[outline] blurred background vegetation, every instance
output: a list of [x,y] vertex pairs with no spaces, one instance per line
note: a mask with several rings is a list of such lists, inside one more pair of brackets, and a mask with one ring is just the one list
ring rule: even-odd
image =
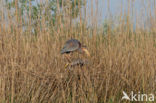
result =
[[18,0],[18,1],[17,5],[15,2],[16,2],[15,0],[11,1],[12,0],[5,0],[7,1],[3,1],[9,13],[8,15],[5,13],[4,15],[10,16],[9,17],[9,18],[13,18],[16,20],[15,16],[18,16],[18,20],[20,21],[18,25],[18,26],[23,27],[23,29],[27,31],[30,27],[31,25],[31,31],[32,31],[36,34],[37,29],[37,25],[40,25],[40,30],[41,29],[43,28],[41,24],[41,21],[44,20],[46,26],[49,27],[56,26],[58,23],[56,19],[61,19],[60,23],[61,22],[62,23],[66,21],[64,17],[66,14],[71,18],[70,21],[71,23],[73,18],[74,19],[78,18],[80,12],[82,7],[84,7],[85,3],[85,0],[69,0],[65,1],[61,0],[36,0]]

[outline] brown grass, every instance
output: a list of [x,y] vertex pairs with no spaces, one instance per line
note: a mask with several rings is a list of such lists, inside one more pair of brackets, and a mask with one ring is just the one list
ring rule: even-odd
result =
[[[129,92],[133,91],[145,93],[152,93],[156,91],[156,76],[155,72],[156,62],[156,41],[154,25],[153,25],[150,31],[145,28],[138,27],[139,20],[136,24],[138,24],[134,32],[131,22],[127,15],[121,12],[120,23],[117,27],[111,28],[111,24],[108,24],[107,33],[103,35],[103,28],[97,27],[97,21],[93,18],[96,22],[92,24],[94,28],[89,30],[87,27],[86,21],[80,20],[77,27],[71,23],[71,18],[68,14],[71,10],[63,10],[67,13],[65,17],[66,21],[62,23],[62,18],[58,15],[56,27],[49,27],[45,25],[44,15],[40,14],[43,16],[41,23],[43,29],[41,31],[38,25],[37,36],[32,34],[31,33],[31,17],[28,25],[30,30],[23,32],[22,28],[15,23],[22,24],[18,12],[19,9],[16,4],[16,23],[14,22],[14,18],[8,17],[9,25],[5,27],[3,21],[5,21],[4,12],[4,7],[1,11],[2,19],[0,23],[1,24],[0,33],[0,102],[3,103],[51,103],[88,103],[110,103],[121,102],[122,92],[123,90]],[[70,70],[63,67],[66,63],[64,57],[59,53],[65,41],[72,37],[78,39],[84,43],[88,48],[92,56],[88,58],[90,64],[81,68],[80,67],[76,67]],[[126,16],[122,18],[123,14]],[[154,19],[150,19],[154,22]]]

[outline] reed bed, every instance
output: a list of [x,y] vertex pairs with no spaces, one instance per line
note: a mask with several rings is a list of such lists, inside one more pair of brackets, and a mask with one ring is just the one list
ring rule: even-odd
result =
[[[32,22],[31,13],[27,14],[27,24],[21,20],[20,8],[18,6],[18,0],[15,0],[15,16],[8,15],[13,11],[8,10],[5,6],[2,7],[0,13],[1,17],[0,24],[1,25],[0,32],[0,102],[3,103],[111,103],[130,102],[121,100],[123,95],[121,91],[127,91],[127,93],[132,91],[144,93],[155,93],[156,89],[156,47],[155,24],[155,16],[147,15],[151,19],[146,22],[150,24],[150,28],[144,28],[140,23],[138,15],[135,28],[133,27],[133,23],[130,18],[132,5],[128,6],[129,10],[127,13],[121,12],[118,19],[119,23],[118,25],[112,26],[116,22],[108,22],[105,28],[102,26],[98,26],[98,22],[96,16],[91,17],[91,27],[87,24],[89,17],[84,16],[84,11],[88,8],[81,9],[82,12],[79,13],[78,20],[72,19],[70,8],[64,8],[62,12],[58,3],[57,9],[56,22],[48,25],[44,20],[52,18],[43,14],[38,14],[41,18],[35,27],[35,32],[32,31]],[[85,44],[90,52],[91,56],[87,58],[90,63],[86,66],[81,67],[77,66],[72,69],[65,68],[66,61],[64,56],[59,53],[66,40],[72,38],[76,38]],[[30,12],[31,12],[31,2],[29,3]],[[47,9],[45,4],[42,9]],[[25,26],[29,28],[25,31]],[[95,13],[99,12],[98,8]],[[95,5],[99,5],[97,1]],[[128,3],[133,4],[133,1]],[[74,20],[77,21],[75,24]],[[78,7],[80,8],[80,3]],[[70,6],[70,2],[68,2]]]

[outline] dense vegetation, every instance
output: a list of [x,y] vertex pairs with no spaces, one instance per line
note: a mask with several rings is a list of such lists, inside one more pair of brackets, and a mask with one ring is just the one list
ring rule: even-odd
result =
[[[123,89],[128,93],[132,91],[144,93],[154,93],[156,90],[156,76],[155,72],[156,62],[156,52],[155,19],[156,13],[154,16],[150,15],[145,15],[151,19],[147,21],[150,25],[150,28],[145,28],[141,25],[139,23],[141,19],[137,19],[135,23],[136,25],[134,29],[129,10],[126,14],[121,13],[118,20],[119,22],[117,26],[113,20],[109,20],[102,26],[98,26],[96,15],[92,17],[91,23],[88,27],[88,20],[90,17],[84,14],[86,9],[86,3],[78,0],[47,0],[33,4],[36,1],[30,0],[29,1],[23,0],[14,0],[13,2],[1,0],[1,4],[2,6],[0,12],[0,67],[0,102],[5,103],[63,103],[111,103],[130,102],[128,101],[121,101]],[[65,69],[66,59],[60,54],[60,50],[66,40],[71,38],[75,38],[83,42],[87,47],[91,54],[91,57],[87,58],[91,64],[81,67],[76,67],[72,69]],[[129,6],[126,8],[134,8]]]

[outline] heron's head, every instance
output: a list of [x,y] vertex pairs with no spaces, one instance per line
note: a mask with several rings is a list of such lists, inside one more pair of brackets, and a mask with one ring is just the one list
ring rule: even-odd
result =
[[90,56],[90,54],[86,47],[87,46],[82,46],[81,49],[81,51],[85,53],[89,58]]

